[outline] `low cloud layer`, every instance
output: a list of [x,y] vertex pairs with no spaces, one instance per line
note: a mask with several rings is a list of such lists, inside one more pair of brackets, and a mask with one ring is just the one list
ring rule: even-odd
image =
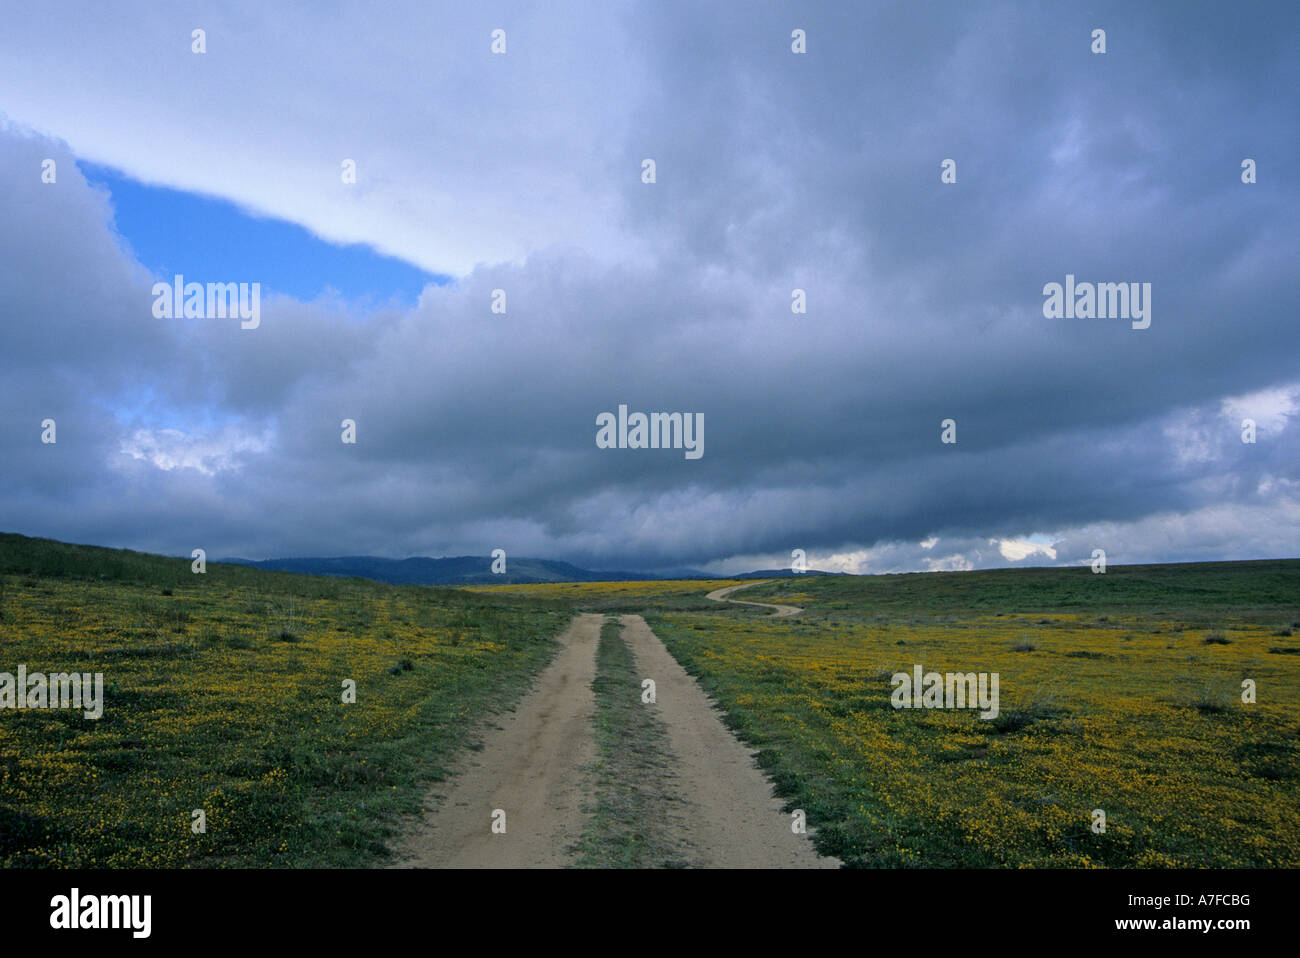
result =
[[[272,27],[253,12],[151,14],[143,31],[115,12],[96,30],[51,31],[40,12],[20,13],[0,44],[0,207],[0,304],[3,311],[0,528],[69,540],[211,556],[487,554],[494,548],[609,568],[770,568],[804,548],[813,567],[868,572],[1081,562],[1102,547],[1113,564],[1299,554],[1297,189],[1285,163],[1296,154],[1295,21],[1284,8],[1069,12],[1047,5],[863,10],[767,5],[733,18],[706,4],[462,12],[318,22],[306,11]],[[426,289],[414,309],[361,310],[335,298],[264,297],[257,330],[227,319],[154,319],[150,276],[115,229],[112,197],[85,183],[77,159],[110,164],[140,179],[218,195],[457,278]],[[1118,319],[1045,319],[1042,288],[1070,274],[1082,281],[1152,283],[1152,325],[1141,331]],[[706,453],[596,447],[596,417],[618,409],[704,414]],[[338,184],[339,159],[357,157],[359,190]],[[189,53],[190,27],[206,24],[209,54]],[[488,33],[506,27],[510,52],[493,59]],[[1108,53],[1089,52],[1093,27],[1107,28]],[[807,29],[808,54],[790,53],[792,28]],[[1257,160],[1259,182],[1241,183],[1242,158]],[[943,159],[956,159],[957,183],[940,183]],[[57,420],[57,444],[40,442],[44,419]],[[76,84],[49,65],[82,62]],[[356,445],[340,442],[342,420],[356,421]],[[640,181],[645,157],[656,159],[657,183]],[[791,313],[792,290],[806,291],[807,313]],[[45,158],[57,162],[57,183],[40,181]],[[940,442],[945,419],[955,420],[956,444]],[[496,289],[507,293],[505,314],[490,310]]]

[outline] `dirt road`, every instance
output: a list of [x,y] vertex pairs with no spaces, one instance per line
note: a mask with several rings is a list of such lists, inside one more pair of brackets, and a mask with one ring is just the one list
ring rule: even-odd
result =
[[708,593],[706,598],[716,601],[759,607],[773,610],[773,617],[788,617],[800,614],[803,610],[799,607],[789,605],[773,604],[727,598],[734,592],[769,582],[773,580],[758,580],[758,581],[727,587]]
[[676,661],[640,615],[624,615],[622,636],[635,655],[641,675],[656,682],[656,709],[668,729],[678,777],[680,798],[685,802],[682,856],[695,867],[754,868],[802,868],[839,867],[838,859],[818,857],[809,836],[792,832],[792,817],[782,811],[783,801],[774,797],[772,787],[754,761],[751,753],[723,724],[719,713],[693,678]]
[[[471,764],[450,783],[442,783],[433,791],[446,793],[445,802],[431,794],[421,821],[395,850],[399,867],[494,868],[560,867],[570,861],[569,846],[580,837],[584,818],[583,768],[595,759],[591,720],[594,710],[595,653],[603,616],[588,614],[577,617],[560,639],[563,647],[513,713],[485,733],[481,750],[471,754]],[[493,815],[499,809],[505,812],[505,833],[493,832]]]
[[[561,867],[576,862],[576,844],[593,807],[591,766],[595,758],[593,681],[596,674],[596,652],[603,615],[580,615],[560,639],[563,647],[513,713],[485,732],[482,745],[451,782],[436,785],[420,818],[396,848],[396,867],[525,868]],[[639,615],[622,616],[622,639],[635,658],[638,675],[656,682],[656,703],[645,705],[667,729],[669,746],[663,762],[672,772],[666,778],[674,797],[664,840],[674,848],[677,858],[694,867],[838,868],[839,860],[817,856],[809,836],[792,832],[790,818],[748,750],[724,726],[718,711]],[[506,813],[506,832],[492,832],[493,813],[499,808]],[[641,688],[633,687],[627,694],[640,696]]]

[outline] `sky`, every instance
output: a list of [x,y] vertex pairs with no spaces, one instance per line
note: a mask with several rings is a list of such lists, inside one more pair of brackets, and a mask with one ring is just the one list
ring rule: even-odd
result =
[[[91,3],[9,7],[0,51],[0,530],[175,555],[243,556],[508,554],[563,559],[591,568],[734,571],[787,566],[800,548],[812,567],[862,573],[1081,564],[1102,548],[1111,564],[1300,556],[1300,186],[1287,164],[1300,154],[1300,20],[1290,3],[717,3],[665,2],[515,4]],[[620,408],[703,417],[703,453],[598,446],[597,417]],[[256,328],[228,316],[157,316],[153,285],[185,281],[260,285]],[[1047,316],[1045,287],[1068,280],[1149,288],[1149,320]]]
[[365,243],[337,244],[323,240],[295,222],[251,215],[229,200],[141,183],[115,169],[84,161],[77,164],[90,186],[105,190],[111,195],[115,229],[131,246],[131,255],[156,276],[229,276],[265,275],[260,287],[267,293],[277,293],[308,300],[323,294],[345,297],[359,307],[395,304],[413,308],[426,284],[450,282],[451,276],[432,274],[395,257],[380,255]]

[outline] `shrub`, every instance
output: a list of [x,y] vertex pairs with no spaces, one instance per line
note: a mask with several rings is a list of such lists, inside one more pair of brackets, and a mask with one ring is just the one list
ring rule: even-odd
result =
[[1004,708],[997,717],[981,724],[991,726],[992,730],[998,734],[1007,734],[1019,731],[1033,724],[1060,717],[1065,711],[1058,703],[1055,693],[1037,691],[1030,694],[1019,703],[1009,708]]
[[1227,711],[1231,702],[1231,697],[1229,689],[1225,687],[1222,677],[1204,682],[1198,691],[1193,694],[1190,705],[1201,713],[1206,715],[1219,714]]

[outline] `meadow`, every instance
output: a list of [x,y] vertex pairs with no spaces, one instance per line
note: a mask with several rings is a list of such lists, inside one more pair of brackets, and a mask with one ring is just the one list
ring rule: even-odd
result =
[[[660,614],[647,619],[667,647],[720,703],[733,729],[753,746],[790,808],[805,808],[821,849],[853,866],[988,867],[1297,867],[1300,854],[1300,561],[1113,568],[1096,577],[1086,568],[841,578],[811,577],[771,581],[745,591],[742,597],[803,605],[803,615],[784,620],[754,614]],[[964,710],[892,708],[890,676],[920,663],[927,671],[998,672],[1001,680],[1001,712],[991,721]],[[1242,702],[1244,679],[1255,682],[1257,701]],[[1097,808],[1105,812],[1105,832],[1093,830]]]
[[[0,867],[361,866],[383,860],[402,815],[418,810],[430,782],[440,780],[459,751],[472,746],[476,723],[515,701],[556,650],[554,638],[570,619],[567,606],[458,591],[264,572],[237,566],[209,565],[205,574],[191,573],[190,561],[2,535],[0,539],[0,672],[24,663],[32,670],[104,673],[105,714],[96,722],[73,710],[0,711]],[[355,703],[344,703],[344,679],[355,683]],[[194,810],[206,814],[206,831],[194,832]]]
[[607,582],[513,584],[496,586],[467,586],[464,590],[487,595],[508,596],[567,603],[577,610],[603,613],[707,610],[716,612],[728,608],[706,598],[708,592],[727,586],[740,584],[746,580],[719,579],[715,580],[647,580]]
[[[382,864],[402,822],[475,743],[479,723],[515,703],[556,651],[555,639],[576,611],[641,612],[672,653],[715,699],[735,733],[752,746],[789,808],[804,808],[820,849],[855,867],[1300,867],[1300,560],[1111,568],[1102,576],[1082,568],[860,577],[803,576],[760,582],[736,597],[803,606],[794,619],[706,599],[704,594],[738,580],[514,585],[449,589],[301,575],[214,564],[194,575],[188,561],[0,534],[0,668],[104,673],[105,714],[96,722],[73,710],[0,710],[0,867],[331,867]],[[583,866],[672,864],[671,854],[645,842],[646,798],[623,787],[659,762],[663,736],[619,690],[639,674],[610,624],[598,652],[595,815],[581,841]],[[967,710],[893,709],[891,676],[920,664],[926,671],[999,673],[1000,713],[988,721]],[[355,682],[356,703],[343,702],[343,680]],[[1242,701],[1243,680],[1254,683],[1256,701]],[[207,830],[195,833],[193,811],[203,810]]]

